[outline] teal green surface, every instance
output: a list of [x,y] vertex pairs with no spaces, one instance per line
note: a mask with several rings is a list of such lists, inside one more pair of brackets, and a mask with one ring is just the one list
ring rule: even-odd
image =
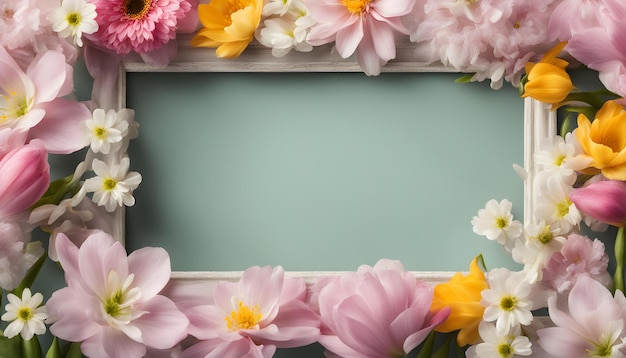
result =
[[130,144],[131,169],[143,174],[143,182],[135,194],[138,203],[127,211],[127,246],[130,251],[143,246],[163,246],[169,251],[174,271],[243,270],[252,265],[281,265],[287,270],[353,270],[362,264],[372,265],[380,258],[399,259],[410,270],[465,270],[473,257],[482,253],[489,267],[514,265],[509,256],[495,243],[473,233],[470,221],[489,199],[510,199],[514,204],[514,215],[522,221],[523,203],[523,182],[512,169],[512,163],[523,164],[523,103],[515,89],[507,87],[495,92],[485,83],[455,84],[458,74],[383,74],[375,78],[356,73],[129,73],[127,106],[136,110],[136,119],[140,124],[140,136]]

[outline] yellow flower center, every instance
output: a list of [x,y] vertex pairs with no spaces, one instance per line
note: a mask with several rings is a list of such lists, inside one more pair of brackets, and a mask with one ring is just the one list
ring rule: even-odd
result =
[[496,225],[499,229],[503,229],[507,227],[509,223],[507,219],[502,217],[498,217],[496,221]]
[[504,311],[510,312],[516,309],[518,303],[518,299],[514,296],[509,295],[501,298],[500,304],[500,308]]
[[0,124],[4,124],[10,120],[15,120],[27,114],[29,110],[29,104],[25,96],[18,96],[17,92],[11,90],[8,95],[0,95]]
[[519,29],[521,27],[521,23],[519,20],[515,22],[513,26],[515,29]]
[[347,8],[349,12],[355,15],[359,15],[368,10],[369,4],[372,0],[342,0],[342,4]]
[[94,134],[96,137],[97,138],[101,140],[105,140],[107,138],[107,134],[108,132],[106,128],[102,127],[98,127],[94,128]]
[[104,190],[108,191],[112,191],[116,186],[118,182],[114,179],[109,177],[103,180],[103,184],[102,185]]
[[553,233],[550,231],[549,227],[547,227],[537,236],[537,240],[541,243],[545,245],[551,242],[554,237]]
[[229,330],[236,331],[242,329],[250,329],[255,327],[260,322],[262,318],[262,314],[258,312],[259,308],[257,305],[250,307],[244,304],[240,300],[238,304],[238,309],[231,312],[230,316],[225,317],[226,324]]
[[558,203],[557,206],[557,212],[558,218],[562,219],[563,218],[569,213],[570,207],[572,203],[569,198],[567,198],[563,201]]
[[124,0],[124,14],[129,18],[133,20],[139,19],[145,16],[145,15],[150,9],[152,4],[152,0]]
[[554,164],[556,166],[561,166],[565,159],[566,159],[566,155],[562,154],[555,159]]
[[78,13],[74,13],[76,12],[72,13],[68,13],[66,19],[67,23],[72,26],[76,27],[77,26],[81,23],[81,15]]
[[30,307],[27,306],[23,306],[22,308],[21,306],[17,313],[18,318],[23,321],[26,322],[33,318],[33,313]]
[[514,348],[508,343],[500,343],[497,347],[498,354],[502,357],[505,358],[511,357],[514,352]]

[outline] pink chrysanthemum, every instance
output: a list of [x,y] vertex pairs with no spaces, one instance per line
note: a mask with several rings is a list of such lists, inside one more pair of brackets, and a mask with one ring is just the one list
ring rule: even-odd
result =
[[133,51],[140,54],[147,53],[160,48],[175,38],[177,29],[181,27],[187,28],[187,22],[191,21],[194,16],[186,16],[195,6],[195,0],[95,0],[91,2],[96,6],[97,18],[99,29],[91,38],[96,42],[120,55],[125,55]]

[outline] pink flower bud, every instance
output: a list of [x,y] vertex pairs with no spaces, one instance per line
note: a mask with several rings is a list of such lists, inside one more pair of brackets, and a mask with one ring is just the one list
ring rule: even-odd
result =
[[48,154],[42,141],[38,140],[34,140],[27,144],[13,150],[6,154],[0,161],[0,218],[4,218],[21,212],[31,207],[44,194],[48,187],[50,182],[50,177],[48,159]]
[[613,180],[595,182],[582,188],[575,189],[570,193],[569,198],[581,212],[602,222],[623,228],[626,223],[626,182]]

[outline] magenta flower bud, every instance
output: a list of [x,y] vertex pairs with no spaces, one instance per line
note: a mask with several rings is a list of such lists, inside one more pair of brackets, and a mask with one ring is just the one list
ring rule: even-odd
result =
[[595,182],[585,187],[575,189],[570,193],[569,198],[581,212],[595,219],[605,223],[619,227],[623,227],[626,223],[626,182],[613,180]]
[[50,181],[50,170],[48,162],[48,154],[42,141],[38,140],[34,140],[27,144],[13,150],[6,154],[0,161],[0,219],[19,213],[29,208],[38,201],[48,188]]

